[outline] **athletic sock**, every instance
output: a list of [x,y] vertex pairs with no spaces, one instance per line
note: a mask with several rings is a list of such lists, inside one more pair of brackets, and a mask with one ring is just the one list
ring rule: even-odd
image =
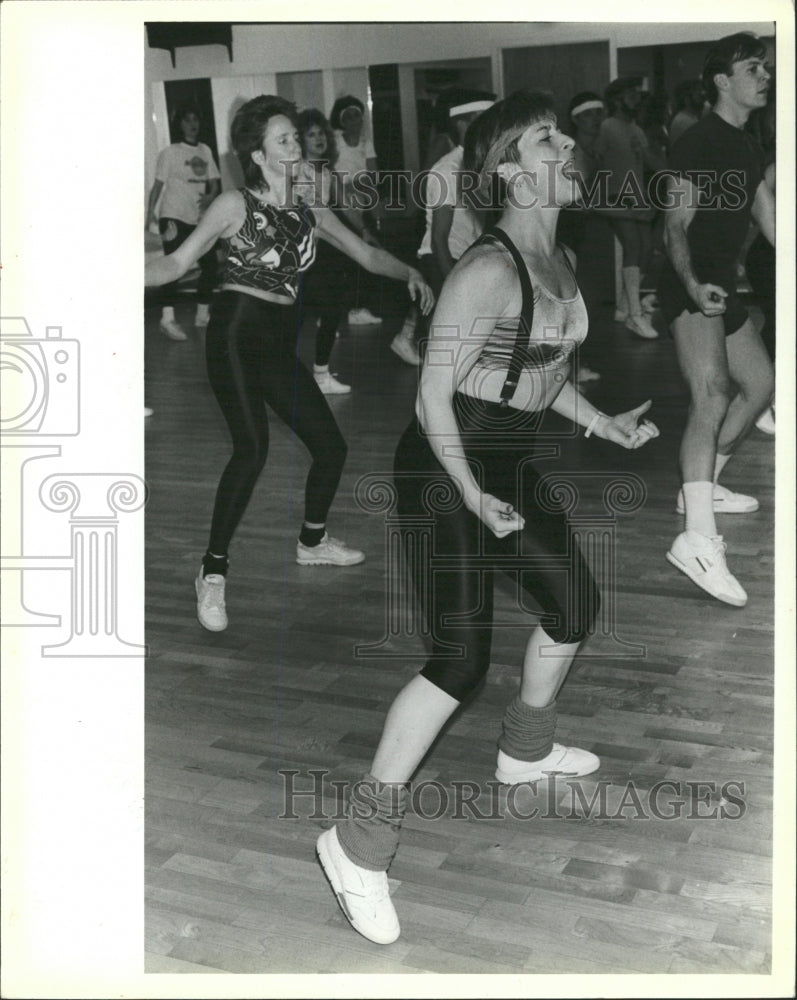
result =
[[715,459],[714,474],[713,481],[716,485],[718,479],[732,455],[724,455],[717,453]]
[[228,556],[216,556],[207,551],[202,560],[202,565],[203,577],[213,574],[221,575],[226,577],[228,571],[229,561]]
[[313,364],[313,370],[314,374],[324,374],[329,372],[329,364],[323,365]]
[[499,748],[509,756],[522,761],[537,761],[547,756],[552,751],[556,720],[556,704],[555,700],[547,706],[537,707],[528,705],[517,696],[506,708],[502,722],[502,732],[498,742]]
[[713,483],[705,481],[683,483],[683,491],[686,520],[685,524],[686,530],[691,530],[706,536],[713,537],[717,535],[717,531],[713,508]]
[[386,871],[390,864],[397,849],[401,825],[406,811],[409,794],[406,784],[383,783],[368,774],[354,786],[347,808],[347,817],[337,827],[338,840],[346,856],[358,866],[374,871]]
[[174,321],[175,319],[174,308],[169,306],[162,308],[162,321]]
[[300,543],[306,547],[315,547],[321,542],[326,530],[324,526],[317,528],[310,528],[303,524],[301,530],[299,538]]

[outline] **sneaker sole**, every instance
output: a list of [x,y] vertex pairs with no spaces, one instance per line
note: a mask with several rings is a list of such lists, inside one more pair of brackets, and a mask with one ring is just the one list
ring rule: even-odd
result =
[[721,596],[715,593],[704,586],[682,562],[668,550],[666,557],[669,562],[683,573],[702,590],[721,602],[728,604],[735,607],[744,607],[748,601],[728,596]]
[[[713,512],[723,514],[733,514],[750,513],[758,511],[760,506],[758,500],[753,500],[753,506],[748,505],[744,507],[730,507],[725,504],[719,504],[715,501],[713,507]],[[676,503],[676,512],[680,515],[685,515],[685,506]]]
[[[225,630],[228,626],[228,620],[223,625],[217,626],[210,625],[203,622],[197,609],[197,619],[202,627],[207,630],[213,632],[220,632]],[[195,589],[198,600],[199,597],[199,586],[197,581],[195,579]]]
[[322,833],[316,844],[316,856],[323,871],[333,891],[339,906],[352,927],[365,938],[377,944],[389,944],[394,942],[399,935],[383,941],[373,937],[355,922],[346,905],[344,893],[326,844],[326,837]]
[[365,561],[364,553],[361,557],[347,562],[339,562],[327,559],[320,558],[312,559],[297,556],[296,561],[298,565],[307,565],[311,566],[322,565],[328,565],[342,567],[357,565]]
[[568,771],[550,770],[542,772],[538,771],[530,771],[511,774],[498,769],[495,773],[496,780],[507,785],[514,785],[538,781],[552,777],[582,777],[595,772],[600,768],[600,762],[586,770]]

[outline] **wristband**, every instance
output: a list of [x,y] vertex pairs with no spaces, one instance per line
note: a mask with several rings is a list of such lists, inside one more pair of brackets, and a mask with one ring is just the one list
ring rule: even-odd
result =
[[591,437],[600,418],[606,416],[603,412],[597,411],[588,426],[584,436],[587,438]]

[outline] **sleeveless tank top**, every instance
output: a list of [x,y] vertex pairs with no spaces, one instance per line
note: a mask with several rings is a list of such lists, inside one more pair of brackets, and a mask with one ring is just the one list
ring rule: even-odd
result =
[[317,224],[313,212],[305,206],[283,209],[261,202],[246,188],[241,188],[246,207],[246,217],[239,231],[226,240],[226,256],[222,266],[221,283],[239,285],[296,298],[300,273],[311,265],[315,256],[315,228]]
[[[504,231],[495,226],[483,234],[472,246],[498,242],[507,249],[513,258],[520,279],[522,294],[521,314],[517,319],[507,318],[499,320],[476,361],[476,365],[490,369],[508,370],[501,394],[501,406],[507,406],[514,395],[523,369],[541,372],[564,367],[576,346],[585,340],[588,327],[587,311],[577,284],[575,296],[565,299],[555,296],[539,282],[533,287],[526,264],[517,248]],[[562,250],[568,268],[575,282],[575,274],[567,254]]]

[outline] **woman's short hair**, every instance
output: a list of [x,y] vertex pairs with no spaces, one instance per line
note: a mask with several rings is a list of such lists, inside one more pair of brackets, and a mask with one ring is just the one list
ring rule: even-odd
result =
[[722,38],[710,48],[705,58],[702,79],[707,98],[711,105],[716,104],[719,95],[713,78],[719,74],[731,75],[734,63],[753,58],[764,59],[766,55],[766,46],[757,36],[749,32],[740,32]]
[[518,140],[529,126],[541,120],[556,120],[552,95],[546,91],[517,90],[480,114],[469,126],[464,139],[463,170],[476,176],[477,182],[471,184],[475,198],[469,199],[474,208],[495,208],[505,202],[507,186],[496,170],[503,163],[518,163],[520,159]]
[[188,115],[195,115],[200,123],[202,122],[202,117],[196,104],[189,102],[183,102],[176,107],[172,115],[172,121],[175,126],[179,127],[180,125]]
[[330,113],[329,123],[333,129],[341,129],[341,115],[347,108],[354,107],[358,108],[363,115],[365,109],[362,101],[352,95],[346,95],[337,99],[334,103]]
[[307,108],[299,113],[297,121],[304,158],[309,159],[306,144],[306,134],[313,126],[319,126],[324,132],[327,144],[326,153],[319,159],[332,167],[337,159],[337,145],[333,130],[330,123],[321,111],[315,108]]
[[278,115],[285,115],[297,127],[296,107],[293,103],[274,95],[262,95],[252,99],[241,106],[234,116],[231,128],[231,138],[233,147],[241,166],[247,186],[255,188],[262,187],[264,182],[261,170],[252,159],[252,153],[261,149],[265,133],[269,120]]

